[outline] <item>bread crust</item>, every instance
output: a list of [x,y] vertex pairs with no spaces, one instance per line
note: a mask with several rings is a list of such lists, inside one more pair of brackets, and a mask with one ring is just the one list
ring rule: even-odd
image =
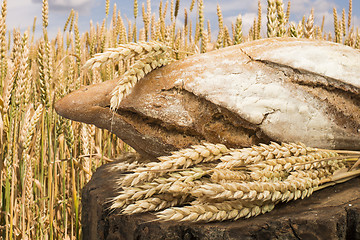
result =
[[56,104],[56,109],[60,115],[75,120],[94,124],[99,127],[109,129],[139,152],[153,156],[163,155],[171,151],[204,141],[222,143],[230,147],[243,147],[268,141],[302,142],[313,147],[360,150],[360,54],[357,50],[341,45],[323,41],[305,40],[282,38],[260,40],[234,46],[187,58],[151,72],[136,84],[130,95],[124,98],[115,114],[109,110],[111,90],[116,86],[116,79],[93,86],[88,86],[68,95]]

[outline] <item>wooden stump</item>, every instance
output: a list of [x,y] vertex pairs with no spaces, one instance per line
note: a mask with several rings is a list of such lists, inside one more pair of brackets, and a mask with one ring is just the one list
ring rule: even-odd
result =
[[[82,195],[82,213],[83,239],[119,239],[130,240],[135,239],[158,240],[162,239],[166,240],[179,239],[193,240],[214,239],[340,239],[360,239],[360,179],[357,178],[347,182],[315,192],[311,197],[277,205],[272,212],[252,218],[233,221],[206,223],[152,222],[155,218],[152,214],[138,214],[130,216],[120,215],[118,210],[109,211],[109,199],[117,195],[116,181],[121,173],[120,171],[111,169],[116,162],[101,166],[93,176],[90,182],[84,187]],[[135,158],[135,155],[127,155],[128,158]]]

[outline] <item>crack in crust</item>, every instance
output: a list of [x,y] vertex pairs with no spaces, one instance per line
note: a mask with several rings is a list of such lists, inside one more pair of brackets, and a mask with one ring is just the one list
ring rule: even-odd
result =
[[318,74],[307,70],[294,68],[290,66],[273,62],[268,60],[256,59],[254,58],[240,47],[241,52],[247,56],[252,61],[257,62],[278,70],[284,74],[290,83],[296,84],[295,88],[299,88],[310,94],[315,98],[326,103],[327,113],[333,118],[334,122],[348,131],[354,134],[358,134],[360,131],[360,89],[354,86],[336,79]]
[[[257,125],[250,123],[224,108],[195,95],[183,89],[172,88],[164,90],[152,99],[151,104],[157,104],[152,110],[156,109],[156,112],[150,112],[148,105],[120,107],[116,112],[122,118],[143,135],[153,136],[179,149],[198,144],[203,141],[222,143],[230,147],[248,147],[255,144],[262,143],[269,143],[272,139],[265,135]],[[191,119],[185,125],[179,125],[176,119],[166,116],[162,116],[169,104],[172,105],[180,105],[180,109]],[[156,100],[160,97],[164,97],[166,102],[160,102]],[[165,98],[169,93],[173,98]]]

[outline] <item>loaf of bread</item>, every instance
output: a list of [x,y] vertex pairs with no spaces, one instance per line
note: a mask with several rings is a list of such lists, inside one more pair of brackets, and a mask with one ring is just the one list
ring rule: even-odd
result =
[[109,109],[111,93],[117,83],[116,79],[91,86],[87,86],[68,95],[56,103],[56,109],[59,114],[70,119],[89,123],[110,130],[140,153],[155,157],[167,154],[171,151],[206,141],[214,143],[222,143],[229,147],[244,147],[263,142],[275,141],[280,142],[302,142],[311,147],[360,150],[360,52],[347,46],[323,41],[288,38],[273,38],[255,41],[193,56],[153,71],[148,74],[136,84],[132,91],[121,103],[116,112]]

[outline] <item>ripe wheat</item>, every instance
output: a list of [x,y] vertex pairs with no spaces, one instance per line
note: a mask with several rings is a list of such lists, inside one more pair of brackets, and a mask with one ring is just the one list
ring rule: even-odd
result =
[[120,179],[119,184],[122,188],[118,196],[112,199],[112,208],[122,208],[122,214],[128,214],[166,209],[155,214],[160,220],[191,221],[214,221],[235,220],[241,217],[249,217],[271,211],[277,203],[308,197],[323,183],[327,183],[336,176],[338,176],[337,172],[346,170],[349,165],[348,161],[354,157],[358,158],[359,154],[343,156],[336,151],[320,150],[307,147],[302,144],[287,143],[278,144],[273,141],[270,145],[263,144],[249,148],[237,149],[228,149],[224,146],[205,143],[175,152],[170,156],[159,157],[160,163],[149,163],[143,166],[133,169],[131,173]]

